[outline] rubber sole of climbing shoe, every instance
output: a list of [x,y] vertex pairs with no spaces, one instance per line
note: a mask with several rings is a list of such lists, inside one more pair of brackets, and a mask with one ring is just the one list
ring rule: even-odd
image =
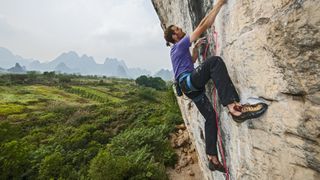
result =
[[251,105],[254,106],[261,106],[261,108],[260,109],[255,111],[243,112],[240,116],[236,116],[232,115],[234,121],[238,122],[236,123],[241,123],[245,121],[246,120],[260,117],[261,115],[265,113],[268,108],[268,105],[264,103],[259,103],[255,105]]
[[209,161],[209,169],[212,171],[217,171],[215,170],[225,173],[225,169],[224,169],[223,165],[220,164],[220,163],[217,165],[216,165],[211,161]]

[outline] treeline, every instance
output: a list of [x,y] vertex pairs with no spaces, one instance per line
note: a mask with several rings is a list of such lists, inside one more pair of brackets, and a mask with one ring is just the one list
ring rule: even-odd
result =
[[[25,85],[38,84],[49,85],[70,84],[83,84],[102,85],[104,84],[104,80],[119,80],[119,78],[102,76],[92,75],[69,74],[63,74],[57,73],[53,71],[49,72],[45,72],[41,73],[36,71],[29,71],[25,74],[0,74],[0,85],[18,85],[16,84]],[[130,80],[128,79],[120,79],[123,81],[127,80],[128,81]],[[91,80],[93,81],[88,81]]]
[[[77,74],[65,74],[55,73],[54,71],[41,73],[36,71],[29,71],[25,74],[0,74],[0,85],[13,85],[20,84],[29,85],[33,84],[54,85],[60,85],[67,84],[82,85],[80,84],[89,85],[87,84],[96,85],[105,85],[105,82],[109,80],[119,80],[119,78],[108,77],[104,76],[101,77],[96,75],[87,75],[85,76]],[[150,77],[143,75],[135,80],[136,84],[142,86],[149,87],[153,88],[157,90],[166,90],[168,87],[167,83],[159,77]],[[127,80],[128,81],[132,81],[129,79],[120,79],[123,81]],[[81,80],[82,77],[86,80]],[[93,81],[87,81],[91,79]]]

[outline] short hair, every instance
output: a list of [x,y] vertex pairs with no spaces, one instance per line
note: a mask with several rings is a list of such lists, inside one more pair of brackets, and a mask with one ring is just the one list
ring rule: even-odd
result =
[[165,29],[164,33],[164,37],[166,41],[166,45],[169,46],[170,46],[170,43],[175,43],[174,38],[173,40],[172,35],[174,35],[174,30],[173,32],[172,27],[175,25],[171,25]]

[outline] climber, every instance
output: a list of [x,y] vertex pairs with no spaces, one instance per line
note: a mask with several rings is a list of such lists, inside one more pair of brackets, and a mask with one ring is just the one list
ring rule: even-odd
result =
[[[209,13],[202,19],[200,23],[192,33],[188,36],[180,27],[173,25],[171,25],[165,29],[164,36],[167,46],[172,46],[170,52],[175,78],[183,93],[192,100],[205,119],[205,134],[206,154],[208,155],[209,165],[209,169],[213,171],[217,170],[222,172],[226,172],[223,166],[220,162],[217,155],[218,154],[216,146],[217,142],[217,126],[214,121],[216,114],[208,98],[205,94],[205,84],[211,79],[213,80],[217,90],[220,101],[223,106],[227,106],[229,112],[234,120],[239,123],[243,122],[248,119],[256,118],[260,116],[266,111],[268,106],[264,103],[260,103],[252,105],[249,104],[241,105],[238,94],[230,78],[225,65],[221,57],[215,56],[210,57],[196,68],[194,68],[194,64],[197,60],[198,54],[196,49],[203,43],[204,39],[202,38],[198,39],[202,33],[212,25],[218,13],[225,2],[225,0],[217,0],[217,2]],[[191,56],[189,48],[194,41],[195,43]]]

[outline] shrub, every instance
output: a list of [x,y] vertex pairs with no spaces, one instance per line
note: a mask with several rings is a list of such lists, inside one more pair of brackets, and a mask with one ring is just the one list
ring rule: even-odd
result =
[[154,157],[156,161],[167,164],[171,164],[172,160],[174,161],[175,155],[172,148],[169,146],[168,141],[166,137],[168,130],[166,126],[159,126],[155,128],[148,128],[144,127],[131,129],[125,131],[112,139],[109,146],[112,152],[116,154],[122,155],[129,154],[138,150],[144,147],[148,149],[148,153]]
[[89,177],[92,179],[102,180],[106,179],[110,180],[135,179],[156,179],[163,180],[167,179],[165,171],[165,167],[159,163],[156,163],[150,155],[146,147],[137,150],[126,155],[117,155],[108,150],[104,150],[100,151],[98,155],[91,161],[89,171]]
[[59,83],[70,83],[71,82],[71,78],[67,76],[60,76],[59,79]]
[[31,162],[29,158],[29,154],[32,150],[33,148],[27,143],[26,143],[19,141],[14,140],[1,145],[0,158],[0,179],[18,179],[22,178],[25,173],[29,170],[31,166]]
[[144,179],[164,180],[168,179],[165,172],[165,167],[162,163],[156,162],[155,163],[155,159],[152,156],[148,151],[149,151],[147,146],[145,146],[133,152],[129,155],[128,154],[128,158],[131,163],[131,167],[129,172],[128,173],[128,177],[130,177],[129,179],[135,180]]
[[62,169],[64,164],[64,160],[62,155],[60,152],[56,152],[52,154],[45,157],[42,161],[40,165],[39,174],[40,179],[50,179],[52,178],[57,179],[59,176],[60,178],[60,172]]
[[120,180],[125,179],[125,177],[128,173],[130,166],[128,159],[122,156],[115,156],[113,155],[109,152],[105,150],[101,151],[100,151],[98,155],[91,161],[89,171],[89,176],[91,179],[100,180],[106,180],[104,179],[113,180]]
[[144,88],[138,91],[138,97],[140,97],[142,99],[150,101],[157,102],[156,93],[157,92],[153,89],[149,88]]
[[20,128],[17,126],[11,125],[10,123],[6,122],[0,122],[0,143],[7,142],[14,139],[18,138],[21,133],[21,128]]

